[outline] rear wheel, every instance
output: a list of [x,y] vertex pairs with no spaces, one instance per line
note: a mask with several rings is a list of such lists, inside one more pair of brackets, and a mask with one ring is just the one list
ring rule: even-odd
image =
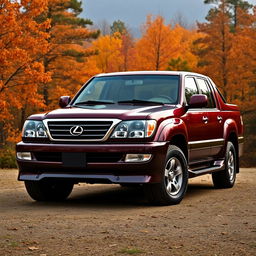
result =
[[145,184],[145,189],[146,195],[150,201],[154,204],[161,205],[167,205],[178,204],[183,198],[187,190],[188,178],[187,162],[185,157],[181,149],[175,146],[170,146],[166,158],[165,167],[162,173],[162,179],[160,183],[153,183]]
[[236,178],[236,169],[237,165],[236,152],[235,148],[232,142],[228,142],[227,145],[226,153],[225,158],[225,169],[221,171],[214,173],[212,173],[212,177],[213,183],[216,188],[230,188],[234,186]]
[[37,201],[59,201],[64,200],[69,196],[72,191],[73,187],[73,183],[67,182],[68,181],[56,180],[50,180],[44,179],[46,180],[36,181],[25,181],[25,186],[27,191],[31,198]]

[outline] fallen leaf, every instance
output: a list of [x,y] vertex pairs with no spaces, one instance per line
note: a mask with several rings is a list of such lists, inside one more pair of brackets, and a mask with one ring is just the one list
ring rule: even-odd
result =
[[34,246],[31,246],[27,248],[32,251],[37,250],[39,250],[39,248]]
[[147,230],[140,230],[140,232],[146,233],[150,232]]

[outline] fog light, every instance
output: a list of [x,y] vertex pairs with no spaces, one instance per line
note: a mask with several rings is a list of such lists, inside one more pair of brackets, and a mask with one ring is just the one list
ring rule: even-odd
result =
[[144,162],[150,160],[152,155],[150,154],[126,154],[125,161],[126,162]]
[[32,160],[32,157],[30,152],[17,152],[17,158],[21,160]]

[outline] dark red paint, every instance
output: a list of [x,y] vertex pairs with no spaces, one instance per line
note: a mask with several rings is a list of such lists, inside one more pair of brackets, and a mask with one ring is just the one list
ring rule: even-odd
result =
[[[227,141],[231,136],[234,141],[239,156],[242,152],[242,146],[243,126],[238,107],[234,105],[226,104],[222,99],[212,82],[209,78],[198,74],[179,72],[130,72],[128,73],[118,73],[118,75],[148,74],[179,75],[181,83],[179,103],[175,106],[169,105],[156,105],[126,104],[105,105],[103,109],[83,108],[78,108],[69,106],[70,98],[64,95],[60,100],[60,105],[63,109],[59,109],[46,113],[29,116],[30,120],[58,119],[62,118],[75,120],[77,118],[84,119],[88,118],[107,119],[134,120],[153,119],[157,121],[157,128],[154,134],[151,138],[143,139],[113,139],[109,138],[103,142],[66,143],[64,142],[59,143],[48,140],[31,140],[23,139],[23,142],[18,143],[16,148],[17,152],[38,152],[59,152],[94,152],[100,155],[107,152],[128,154],[152,154],[153,156],[150,161],[143,163],[125,163],[123,158],[117,162],[111,162],[101,163],[93,162],[87,163],[86,168],[69,168],[63,167],[62,162],[39,161],[34,158],[32,161],[17,160],[19,168],[19,180],[26,180],[28,179],[35,180],[52,175],[61,178],[72,178],[77,181],[83,181],[93,177],[94,182],[103,182],[102,179],[117,183],[128,182],[142,183],[147,182],[159,182],[161,177],[160,173],[163,171],[165,161],[166,153],[170,144],[174,144],[181,147],[187,159],[189,170],[196,170],[210,162],[223,160]],[[196,95],[192,97],[189,104],[186,104],[184,90],[184,79],[186,75],[205,78],[209,83],[216,102],[216,108],[211,109],[201,108],[206,105],[207,96],[203,95]]]

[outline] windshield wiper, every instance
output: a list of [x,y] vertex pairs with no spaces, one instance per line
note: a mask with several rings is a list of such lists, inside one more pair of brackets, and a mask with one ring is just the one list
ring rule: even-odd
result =
[[87,101],[78,102],[72,105],[75,105],[73,106],[78,105],[85,105],[90,104],[88,105],[92,104],[90,105],[106,104],[114,104],[114,102],[110,101],[103,101],[93,100],[89,100]]
[[118,103],[135,103],[150,104],[155,104],[164,105],[164,103],[160,102],[153,101],[141,100],[137,99],[134,99],[130,100],[118,101]]

